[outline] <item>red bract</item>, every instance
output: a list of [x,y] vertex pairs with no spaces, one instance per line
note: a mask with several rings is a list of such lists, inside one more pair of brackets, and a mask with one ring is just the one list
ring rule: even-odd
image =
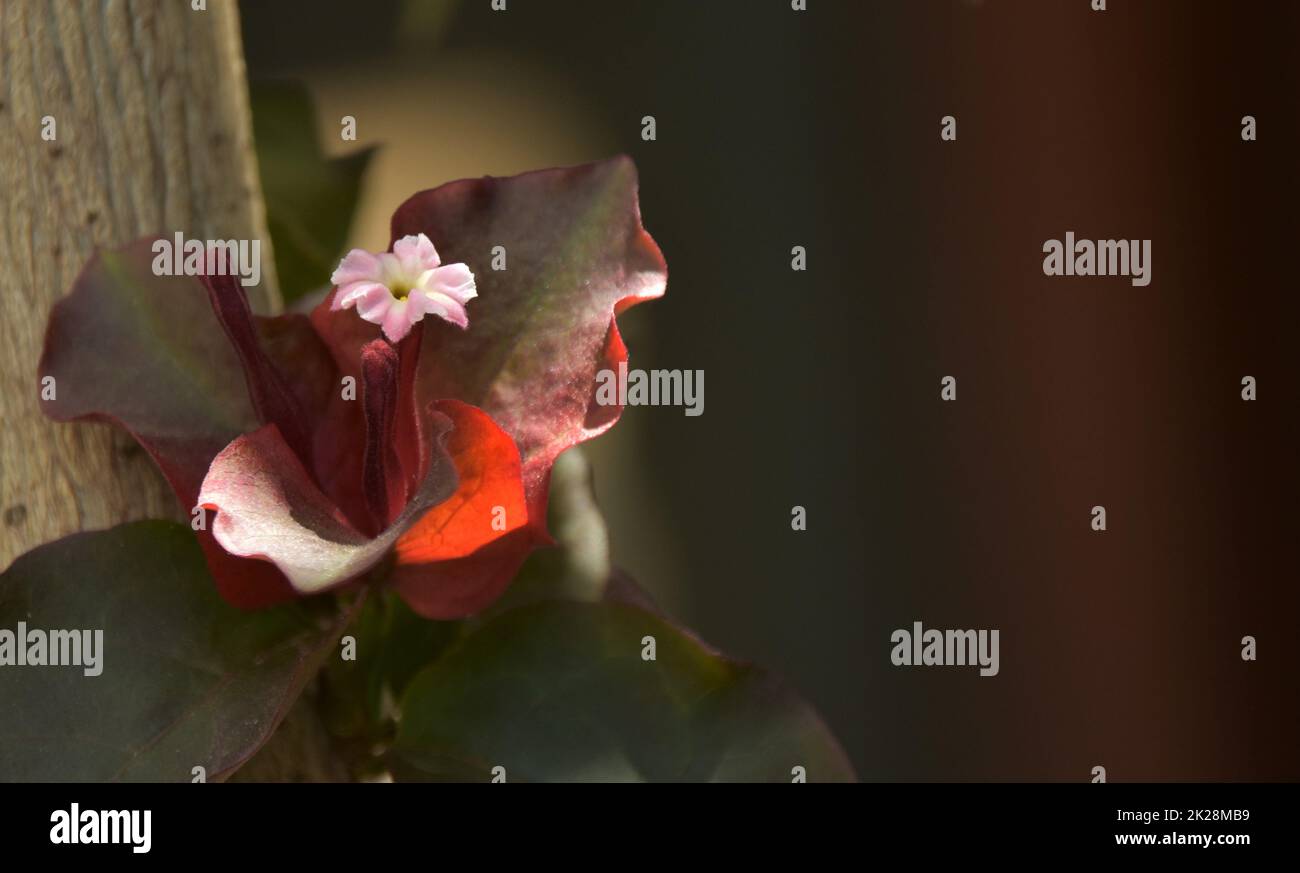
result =
[[[453,183],[415,195],[393,216],[394,239],[424,232],[448,261],[466,263],[479,282],[468,329],[425,321],[395,347],[380,336],[380,328],[324,301],[310,316],[252,317],[240,287],[229,277],[199,279],[153,275],[150,240],[96,256],[52,313],[39,374],[56,377],[56,398],[44,402],[47,414],[59,420],[102,419],[127,428],[158,464],[185,508],[203,506],[208,529],[197,531],[219,590],[231,603],[248,608],[339,587],[380,566],[413,609],[430,618],[455,618],[477,612],[501,594],[531,549],[549,539],[544,525],[550,466],[563,450],[613,425],[620,410],[595,404],[596,373],[627,358],[613,316],[630,304],[662,293],[666,271],[658,249],[640,225],[634,168],[626,158],[581,167]],[[490,268],[498,245],[509,255],[506,271]]]

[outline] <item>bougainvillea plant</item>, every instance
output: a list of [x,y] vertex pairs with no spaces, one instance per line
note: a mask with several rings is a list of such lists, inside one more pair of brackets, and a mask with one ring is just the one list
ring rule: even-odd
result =
[[[0,743],[0,779],[177,780],[240,778],[563,779],[852,779],[844,754],[810,708],[763,672],[719,655],[665,618],[630,581],[611,569],[584,462],[569,449],[613,426],[622,410],[594,402],[598,371],[628,359],[615,316],[665,291],[665,261],[641,223],[634,166],[622,158],[579,167],[455,182],[414,194],[394,213],[388,252],[351,251],[336,261],[326,296],[309,312],[257,317],[234,277],[157,275],[152,239],[95,254],[66,296],[53,307],[37,375],[45,413],[54,421],[103,421],[128,431],[159,467],[190,521],[137,522],[52,542],[20,558],[0,578],[0,626],[103,629],[102,672],[93,678],[73,670],[0,671],[11,742]],[[489,266],[497,246],[509,251],[509,270]]]

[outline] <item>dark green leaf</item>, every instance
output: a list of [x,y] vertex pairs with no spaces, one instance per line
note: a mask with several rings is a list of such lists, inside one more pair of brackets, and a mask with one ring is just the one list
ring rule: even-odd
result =
[[229,606],[217,595],[194,537],[187,526],[148,520],[58,540],[23,555],[0,577],[0,630],[15,632],[22,621],[28,630],[102,630],[101,675],[89,676],[77,666],[0,666],[0,781],[192,781],[194,767],[204,767],[208,781],[224,778],[249,758],[267,739],[335,645],[346,620],[332,606],[296,604],[247,614]]
[[[809,706],[757,668],[726,659],[652,613],[618,602],[580,603],[555,601],[509,610],[462,640],[412,682],[402,702],[394,771],[397,778],[489,779],[494,767],[505,767],[506,781],[791,781],[800,767],[809,781],[852,781],[853,772],[841,748]],[[648,637],[655,638],[655,660],[642,659]]]
[[430,621],[416,614],[391,591],[373,593],[346,633],[356,638],[356,657],[355,661],[331,660],[324,674],[324,713],[331,732],[342,739],[391,740],[390,703],[395,701],[418,672],[438,657],[462,632],[462,621]]
[[360,189],[360,182],[374,149],[368,149],[340,158],[325,158],[317,140],[315,112],[309,92],[298,82],[263,82],[250,85],[255,142],[281,294],[286,305],[308,293],[329,286],[329,277],[341,258]]

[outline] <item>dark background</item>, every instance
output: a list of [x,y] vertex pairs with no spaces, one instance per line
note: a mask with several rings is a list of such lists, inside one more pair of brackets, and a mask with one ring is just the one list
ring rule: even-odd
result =
[[[810,0],[804,13],[782,0],[635,2],[512,0],[501,14],[486,0],[420,3],[316,1],[242,4],[250,77],[302,77],[321,99],[323,134],[346,112],[357,116],[363,145],[377,127],[400,152],[404,125],[432,129],[427,162],[378,161],[371,175],[395,180],[391,202],[371,204],[358,239],[387,241],[386,215],[404,195],[453,178],[631,154],[640,169],[643,219],[669,261],[668,296],[623,316],[634,368],[703,368],[706,413],[693,419],[670,407],[634,408],[591,448],[617,560],[707,641],[782,673],[821,710],[866,780],[1086,780],[1102,764],[1111,780],[1300,779],[1296,551],[1297,431],[1296,304],[1297,4],[1117,0],[1097,14],[1086,0],[861,2]],[[981,679],[973,668],[893,668],[888,635],[919,619],[928,627],[1000,629],[1001,674]],[[1041,245],[1072,230],[1079,237],[1152,239],[1152,283],[1143,289],[1118,278],[1045,278]],[[808,247],[809,271],[790,271],[790,246]],[[958,142],[940,142],[939,119],[957,116]],[[1242,115],[1258,118],[1259,141],[1241,142]],[[958,401],[939,401],[942,376],[958,378]],[[1258,638],[1259,661],[1241,661],[1240,638]],[[1106,505],[1109,530],[1090,530],[1092,505]],[[1259,401],[1240,400],[1242,376],[1258,378]],[[807,507],[808,531],[790,530],[791,506]],[[656,116],[658,141],[641,142],[640,119]]]

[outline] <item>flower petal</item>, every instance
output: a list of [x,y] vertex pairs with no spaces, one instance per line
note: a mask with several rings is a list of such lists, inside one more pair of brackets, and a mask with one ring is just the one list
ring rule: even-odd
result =
[[365,320],[375,324],[382,324],[391,307],[398,302],[384,286],[372,286],[371,290],[356,300],[357,313]]
[[397,519],[375,538],[367,538],[348,522],[343,513],[322,493],[273,425],[236,439],[214,459],[199,496],[199,504],[218,513],[212,527],[213,536],[230,554],[269,561],[279,568],[297,592],[310,595],[336,587],[356,578],[382,560],[396,542],[427,510],[456,492],[458,482],[454,464],[443,445],[452,420],[431,410],[427,419],[430,430],[439,436],[431,442],[436,450],[420,488]]
[[236,556],[226,551],[216,540],[211,530],[215,517],[211,511],[205,510],[209,530],[195,532],[208,568],[218,592],[225,601],[238,608],[246,610],[258,610],[296,599],[299,595],[278,567],[264,561]]
[[436,403],[435,408],[455,423],[447,441],[447,450],[454,462],[459,480],[456,492],[423,515],[397,543],[396,553],[399,564],[420,564],[467,556],[504,533],[527,525],[527,509],[520,473],[519,453],[513,441],[481,410],[459,401],[449,400]]
[[434,315],[453,324],[462,329],[467,329],[469,324],[468,314],[464,306],[459,302],[446,295],[436,292],[417,290],[412,292],[408,300],[414,301],[413,305],[419,307],[420,312]]
[[358,282],[375,282],[382,281],[383,271],[379,260],[374,254],[358,248],[350,251],[343,259],[332,275],[330,280],[332,285],[343,286]]
[[405,276],[413,280],[427,270],[437,267],[440,263],[439,256],[428,236],[423,233],[417,233],[394,241],[392,245],[392,253],[396,258]]
[[406,299],[400,300],[394,299],[382,318],[382,326],[385,336],[393,343],[397,343],[404,339],[410,331],[413,324],[423,319],[424,311],[418,306],[411,306],[409,295]]
[[446,444],[456,466],[460,483],[454,495],[431,509],[397,541],[393,582],[398,592],[417,613],[433,619],[463,618],[487,606],[506,589],[525,557],[543,538],[529,524],[518,451],[513,441],[483,411],[455,400],[438,402],[435,407],[456,424]]
[[381,283],[365,280],[339,286],[339,292],[335,297],[331,307],[335,309],[344,309],[356,306],[359,311],[363,311],[387,298],[391,298],[391,293],[387,287]]
[[475,278],[468,265],[461,263],[452,263],[429,271],[426,279],[421,283],[421,287],[428,291],[436,291],[451,298],[462,305],[477,296]]
[[454,620],[474,615],[493,603],[506,590],[533,549],[546,543],[545,536],[532,525],[514,530],[465,557],[424,564],[398,564],[393,569],[391,580],[398,593],[415,612],[427,618],[437,620]]

